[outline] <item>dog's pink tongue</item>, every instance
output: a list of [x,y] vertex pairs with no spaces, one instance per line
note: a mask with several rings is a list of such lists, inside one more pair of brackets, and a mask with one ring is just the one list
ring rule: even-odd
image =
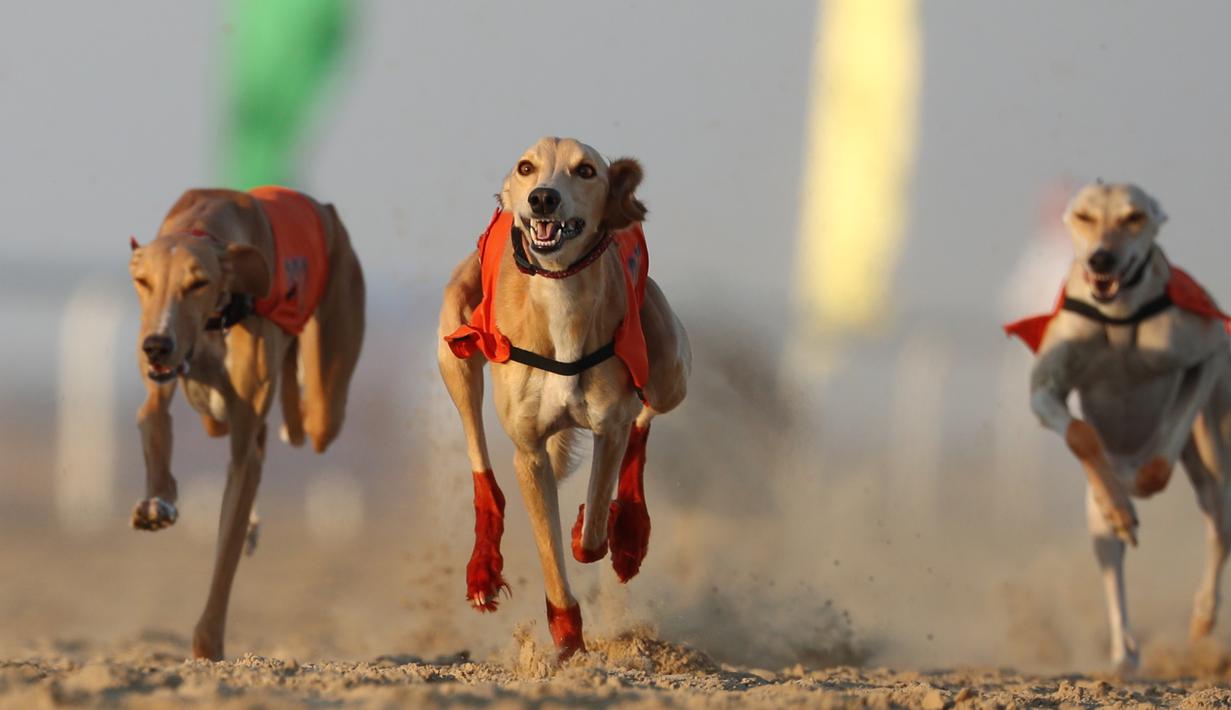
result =
[[543,221],[534,223],[535,233],[535,240],[546,242],[554,241],[558,228],[558,224],[553,221]]

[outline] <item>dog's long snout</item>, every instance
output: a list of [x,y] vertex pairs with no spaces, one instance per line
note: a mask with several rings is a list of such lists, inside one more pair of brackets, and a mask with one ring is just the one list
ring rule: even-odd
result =
[[1117,261],[1116,257],[1111,251],[1099,248],[1089,258],[1088,263],[1091,271],[1097,274],[1107,274],[1113,271]]
[[150,335],[145,338],[142,343],[142,349],[148,359],[152,363],[158,363],[168,357],[174,349],[174,342],[171,337],[163,335]]
[[528,201],[532,211],[535,215],[544,216],[548,216],[554,213],[560,204],[561,200],[561,196],[559,192],[553,188],[539,187],[534,189],[529,193]]

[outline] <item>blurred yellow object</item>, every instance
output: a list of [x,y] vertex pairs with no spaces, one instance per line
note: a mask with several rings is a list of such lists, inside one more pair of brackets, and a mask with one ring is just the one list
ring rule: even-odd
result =
[[906,214],[906,198],[915,155],[917,106],[921,59],[921,43],[916,0],[827,0],[818,13],[798,229],[799,239],[795,295],[807,328],[823,334],[865,331],[881,322],[886,315]]

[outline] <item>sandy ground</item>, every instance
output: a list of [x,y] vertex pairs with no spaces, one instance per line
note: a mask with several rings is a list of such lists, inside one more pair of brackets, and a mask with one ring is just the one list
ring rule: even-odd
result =
[[134,641],[107,646],[63,643],[22,660],[0,661],[0,708],[34,708],[75,705],[144,708],[195,706],[238,708],[318,706],[333,707],[414,707],[491,705],[497,707],[713,707],[917,707],[926,709],[1032,707],[1225,707],[1231,703],[1231,689],[1217,679],[1136,680],[1093,676],[1029,676],[1005,670],[955,670],[912,672],[841,667],[811,672],[801,667],[773,671],[719,665],[700,652],[632,633],[612,639],[591,640],[591,652],[557,669],[547,659],[542,648],[523,638],[519,652],[499,661],[476,662],[460,657],[427,660],[404,656],[383,656],[359,662],[273,658],[249,654],[237,660],[218,663],[184,660],[185,638],[150,633]]

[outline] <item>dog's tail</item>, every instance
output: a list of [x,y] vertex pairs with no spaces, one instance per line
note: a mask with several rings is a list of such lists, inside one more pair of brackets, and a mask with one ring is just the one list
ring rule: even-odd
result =
[[580,462],[582,452],[577,438],[578,434],[578,429],[564,429],[550,436],[547,441],[548,458],[557,481],[562,481],[574,472]]

